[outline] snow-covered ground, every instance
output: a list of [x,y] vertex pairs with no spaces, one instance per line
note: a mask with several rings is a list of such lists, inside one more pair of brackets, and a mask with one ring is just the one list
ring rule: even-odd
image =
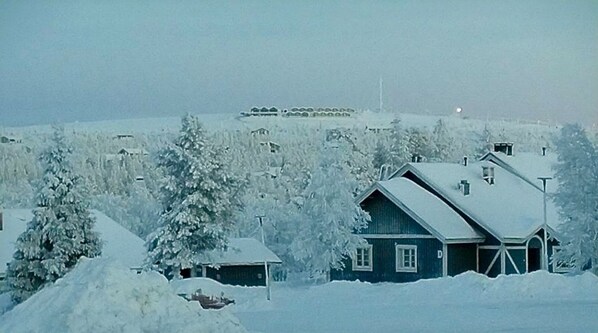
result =
[[[38,333],[58,332],[62,333],[97,332],[147,333],[152,332],[246,332],[229,310],[219,311],[202,310],[197,302],[188,302],[175,294],[164,277],[154,272],[135,274],[120,264],[97,258],[99,259],[83,259],[74,270],[0,317],[0,332],[22,333]],[[6,307],[7,299],[6,295],[0,295],[0,308]]]
[[314,286],[289,286],[285,284],[273,284],[272,301],[267,301],[264,288],[243,288],[217,285],[214,281],[184,281],[175,285],[176,290],[188,293],[198,287],[207,292],[217,294],[222,291],[237,302],[229,307],[250,332],[511,332],[598,332],[598,277],[588,274],[570,277],[539,272],[525,275],[500,276],[494,280],[479,274],[469,272],[456,277],[421,281],[409,284],[345,282],[335,282]]
[[[224,286],[213,280],[200,278],[171,282],[170,287],[163,277],[155,273],[134,274],[119,266],[102,259],[84,259],[74,271],[0,317],[0,332],[244,332],[243,325],[251,332],[518,332],[592,332],[598,330],[598,277],[588,273],[576,277],[551,274],[541,271],[524,275],[500,276],[494,279],[470,271],[456,277],[427,280],[404,284],[384,283],[377,284],[337,281],[319,285],[292,285],[288,283],[275,283],[272,288],[272,301],[267,301],[265,288]],[[192,293],[200,287],[204,294],[219,295],[223,292],[226,297],[234,299],[236,303],[219,310],[203,310],[194,302],[187,302],[175,293]],[[5,294],[0,296],[0,310],[10,303]]]

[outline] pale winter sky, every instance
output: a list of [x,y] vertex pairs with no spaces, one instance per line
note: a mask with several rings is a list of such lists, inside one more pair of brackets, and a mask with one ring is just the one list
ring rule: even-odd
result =
[[185,1],[54,1],[0,0],[0,113],[2,126],[125,118],[177,116],[187,113],[236,113],[254,106],[341,106],[376,109],[378,105],[378,79],[383,76],[385,106],[394,111],[428,114],[448,114],[458,105],[473,118],[504,117],[598,123],[598,0],[382,1]]

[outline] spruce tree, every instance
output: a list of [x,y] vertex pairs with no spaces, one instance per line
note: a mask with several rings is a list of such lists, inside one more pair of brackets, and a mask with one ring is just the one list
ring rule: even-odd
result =
[[37,207],[33,211],[33,217],[26,229],[17,239],[15,252],[7,270],[7,278],[13,300],[17,302],[23,301],[47,284],[53,282],[67,273],[77,262],[80,257],[94,257],[100,255],[102,245],[97,233],[92,230],[96,220],[90,215],[88,202],[81,181],[81,177],[74,173],[71,163],[72,148],[66,141],[63,128],[55,128],[52,145],[40,155],[40,160],[46,168],[37,195]]
[[158,157],[158,164],[166,173],[161,195],[163,208],[158,223],[160,227],[148,237],[148,265],[175,277],[179,277],[180,270],[193,268],[196,264],[197,255],[205,251],[226,248],[227,235],[232,227],[234,208],[236,204],[235,194],[238,189],[238,180],[229,171],[222,152],[209,142],[198,118],[187,114],[182,120],[182,129],[174,144],[162,151]]
[[302,221],[298,221],[296,234],[290,246],[296,261],[302,263],[306,271],[313,274],[320,273],[329,273],[331,268],[336,269],[343,267],[343,259],[349,257],[362,241],[355,232],[365,227],[369,219],[369,215],[356,204],[352,195],[352,191],[357,185],[337,156],[332,151],[325,151],[315,166],[310,182],[304,192],[304,202],[300,209]]
[[569,263],[572,268],[579,270],[591,267],[594,272],[598,274],[598,154],[597,149],[589,140],[584,130],[578,125],[565,125],[561,131],[561,135],[556,142],[556,146],[558,154],[558,162],[555,168],[557,178],[559,185],[554,200],[559,210],[561,218],[564,222],[559,229],[559,239],[563,247],[555,256],[555,260]]

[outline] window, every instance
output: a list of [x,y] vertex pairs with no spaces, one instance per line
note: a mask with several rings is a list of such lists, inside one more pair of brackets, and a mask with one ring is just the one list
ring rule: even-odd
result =
[[417,272],[417,245],[402,245],[396,244],[396,272]]
[[[553,268],[553,272],[558,273],[562,273],[571,271],[571,266],[566,262],[562,261],[558,261],[554,258],[552,262]],[[553,256],[561,250],[561,246],[553,246]]]
[[373,267],[372,260],[372,245],[368,245],[364,247],[357,248],[356,252],[353,258],[353,271],[372,271]]

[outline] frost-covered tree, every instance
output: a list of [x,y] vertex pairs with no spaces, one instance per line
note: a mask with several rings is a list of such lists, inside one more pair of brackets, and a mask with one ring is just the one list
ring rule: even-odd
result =
[[164,169],[166,176],[162,189],[162,202],[163,210],[159,219],[159,228],[148,236],[148,265],[155,267],[164,272],[179,277],[180,270],[195,267],[197,255],[205,251],[226,247],[228,233],[231,229],[236,201],[235,195],[239,188],[237,177],[230,173],[222,150],[210,143],[198,118],[187,114],[182,120],[182,129],[174,144],[162,151],[158,158],[158,165]]
[[406,133],[401,124],[401,120],[399,118],[392,120],[391,141],[391,154],[394,168],[397,169],[410,160],[410,154],[409,150],[408,137]]
[[73,170],[70,161],[72,149],[66,141],[63,128],[55,128],[52,145],[40,155],[40,160],[46,168],[37,193],[37,206],[33,211],[33,217],[26,229],[17,239],[13,260],[8,264],[7,275],[8,285],[12,292],[12,297],[17,303],[25,300],[46,284],[53,282],[67,273],[77,262],[80,257],[94,257],[100,255],[102,245],[97,233],[92,230],[96,220],[91,216],[81,179]]
[[556,174],[559,184],[554,200],[559,210],[561,218],[565,222],[561,225],[559,238],[563,246],[562,250],[555,255],[555,260],[567,262],[576,270],[582,270],[590,266],[594,273],[598,273],[598,155],[597,148],[591,143],[582,127],[578,125],[566,125],[562,128],[560,138],[555,142],[558,154],[558,162],[555,168]]
[[440,118],[436,123],[433,130],[432,137],[432,145],[431,160],[435,162],[445,162],[449,161],[453,157],[454,145],[454,138],[450,134],[446,126],[445,122]]
[[313,274],[320,273],[329,273],[330,268],[337,269],[343,266],[342,260],[350,255],[361,244],[362,240],[355,232],[366,226],[370,216],[355,203],[352,192],[356,185],[355,181],[351,179],[350,175],[334,153],[326,150],[315,166],[310,182],[304,192],[304,202],[301,206],[301,220],[297,226],[297,232],[290,246],[295,259],[304,265],[305,270]]

